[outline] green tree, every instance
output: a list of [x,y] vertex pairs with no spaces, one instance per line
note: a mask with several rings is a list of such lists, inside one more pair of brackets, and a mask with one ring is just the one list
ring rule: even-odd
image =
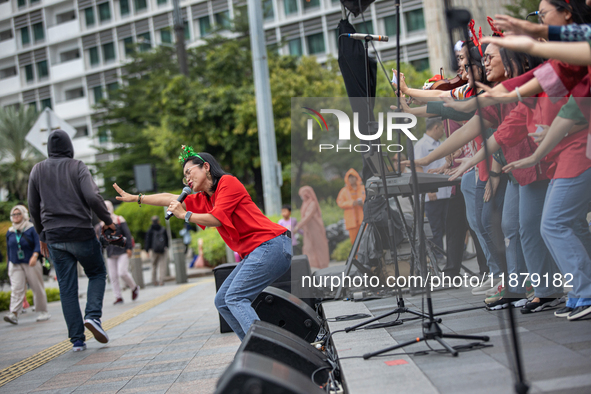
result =
[[21,106],[17,109],[13,107],[4,108],[0,109],[0,186],[8,190],[9,196],[9,200],[22,201],[26,201],[29,175],[32,168],[36,163],[43,159],[42,155],[25,140],[25,137],[36,121],[38,115],[34,108]]
[[[514,0],[514,4],[505,5],[505,9],[507,10],[507,14],[516,18],[524,19],[530,12],[537,11],[539,7],[540,0]],[[530,21],[537,22],[537,17],[535,17]]]

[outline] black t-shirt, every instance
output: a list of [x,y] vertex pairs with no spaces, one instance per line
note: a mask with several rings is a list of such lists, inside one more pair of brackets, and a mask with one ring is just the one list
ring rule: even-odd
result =
[[88,240],[96,237],[95,231],[91,228],[65,227],[60,228],[50,229],[43,231],[45,240],[45,242],[49,244],[53,243],[70,242],[80,242]]

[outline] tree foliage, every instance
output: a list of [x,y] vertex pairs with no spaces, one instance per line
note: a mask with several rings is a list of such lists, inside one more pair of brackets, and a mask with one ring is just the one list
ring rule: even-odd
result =
[[[511,16],[516,18],[523,19],[531,12],[538,10],[540,1],[538,0],[514,0],[514,4],[505,5],[505,9],[507,10],[507,14]],[[535,17],[530,21],[537,22],[537,17]]]

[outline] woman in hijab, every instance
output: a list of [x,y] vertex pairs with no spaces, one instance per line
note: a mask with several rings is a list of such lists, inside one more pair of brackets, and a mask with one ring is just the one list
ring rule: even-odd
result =
[[303,254],[307,256],[311,267],[322,268],[328,267],[329,261],[329,251],[328,242],[319,204],[314,191],[310,186],[303,186],[299,191],[299,195],[303,201],[301,208],[301,219],[293,231],[296,232],[301,229],[304,231],[303,240]]
[[16,205],[10,212],[12,225],[6,235],[7,253],[9,264],[9,274],[11,285],[10,313],[4,317],[4,321],[14,324],[18,324],[18,316],[22,310],[23,301],[27,288],[27,282],[33,293],[35,309],[39,314],[37,321],[47,320],[51,317],[47,310],[47,298],[43,283],[42,264],[38,261],[40,254],[40,247],[39,238],[29,218],[28,210],[23,205]]
[[[108,272],[112,287],[113,293],[115,297],[114,305],[123,304],[124,301],[122,297],[119,278],[122,278],[129,288],[132,289],[132,300],[136,299],[139,293],[139,287],[135,282],[129,271],[129,258],[131,257],[133,249],[132,242],[132,237],[128,225],[123,217],[114,214],[114,207],[111,201],[106,200],[105,204],[113,222],[117,228],[116,233],[121,234],[128,239],[125,248],[109,244],[106,249],[107,253],[107,264]],[[101,223],[101,228],[103,227],[103,223]]]
[[365,200],[365,190],[361,178],[356,170],[352,168],[347,171],[344,179],[345,181],[345,186],[339,193],[336,201],[338,206],[344,210],[344,214],[345,226],[349,233],[351,244],[353,244],[356,238],[358,232],[363,221],[363,204]]

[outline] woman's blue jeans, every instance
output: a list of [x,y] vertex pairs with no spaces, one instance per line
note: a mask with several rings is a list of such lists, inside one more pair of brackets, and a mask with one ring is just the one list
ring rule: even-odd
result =
[[251,305],[255,298],[268,286],[281,276],[290,268],[292,253],[292,241],[285,235],[281,235],[263,243],[250,253],[234,270],[226,279],[218,291],[215,298],[215,305],[221,315],[242,341],[250,327],[256,320],[260,320],[254,309]]
[[501,219],[504,202],[505,192],[507,181],[506,175],[502,175],[494,197],[487,202],[484,202],[485,187],[487,182],[479,180],[477,182],[475,201],[476,216],[476,220],[480,233],[485,241],[490,257],[487,261],[490,273],[497,277],[506,271],[506,259],[501,226]]
[[519,216],[520,186],[509,181],[506,187],[502,218],[502,229],[504,237],[507,267],[507,271],[508,275],[514,274],[518,276],[517,286],[510,286],[508,279],[504,280],[509,292],[516,294],[524,294],[526,291],[521,274],[525,274],[528,272],[521,244]]
[[542,218],[541,230],[542,236],[561,271],[572,288],[569,294],[567,305],[572,308],[580,306],[591,305],[591,235],[586,219],[589,201],[591,197],[591,168],[575,178],[553,179],[548,187]]

